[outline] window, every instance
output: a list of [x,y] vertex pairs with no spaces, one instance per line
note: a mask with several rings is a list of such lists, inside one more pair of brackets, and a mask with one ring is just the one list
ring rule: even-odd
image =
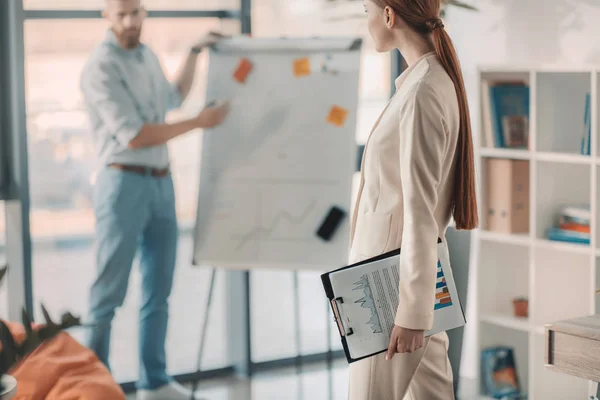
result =
[[[91,51],[104,38],[106,27],[105,20],[28,20],[25,24],[27,127],[28,131],[34,302],[38,314],[41,301],[56,318],[66,310],[83,316],[87,312],[88,289],[95,274],[94,249],[94,218],[90,200],[94,178],[95,154],[79,88],[80,72]],[[208,286],[209,270],[191,267],[192,233],[199,176],[200,137],[196,131],[171,142],[170,148],[177,201],[177,211],[181,233],[175,282],[170,303],[171,311],[167,348],[169,368],[173,374],[195,372],[203,311]],[[147,19],[144,26],[144,41],[158,54],[168,78],[173,76],[189,46],[207,30],[217,29],[230,34],[239,32],[239,22],[214,19]],[[134,264],[125,305],[118,310],[113,326],[111,361],[114,375],[119,382],[136,380],[138,368],[137,351],[138,301],[140,290],[140,277]],[[225,282],[224,274],[219,273],[202,367],[206,369],[228,366]],[[195,86],[186,104],[168,117],[172,120],[197,113],[204,101],[206,58],[200,58]],[[85,2],[63,1],[65,7],[83,6]],[[57,8],[57,2],[26,1],[27,6],[51,3]],[[161,2],[147,2],[155,6]]]
[[[315,36],[344,35],[364,37],[362,53],[357,129],[357,143],[364,143],[372,126],[387,103],[390,92],[390,57],[388,53],[380,54],[375,51],[372,41],[366,34],[366,19],[360,2],[336,2],[330,6],[326,0],[289,0],[284,2],[279,0],[252,0],[253,37],[275,36]],[[334,349],[341,349],[337,328],[329,317],[329,310],[317,272],[298,272],[300,311],[300,349],[296,349],[293,288],[294,281],[293,272],[283,271],[253,271],[251,282],[252,306],[252,349],[253,361],[258,362],[295,356],[299,353],[304,355],[324,352],[328,350],[327,326],[329,322],[331,335],[329,339]],[[273,326],[272,315],[278,315],[277,332],[271,334],[269,328]],[[269,304],[268,312],[264,308],[264,304]],[[273,298],[280,299],[276,304]]]
[[[179,0],[175,1],[169,0],[145,0],[143,3],[148,10],[154,10],[158,9],[163,10],[195,10],[200,9],[204,10],[225,9],[235,9],[239,8],[239,0]],[[24,9],[29,9],[76,10],[99,10],[105,7],[106,0],[23,0]]]
[[[6,227],[4,201],[0,201],[0,268],[6,264]],[[7,284],[5,279],[4,282],[0,282],[0,319],[8,317],[8,307]]]
[[387,102],[390,92],[390,68],[391,62],[389,53],[377,53],[367,31],[365,14],[361,2],[338,0],[332,3],[325,0],[312,1],[300,0],[291,0],[284,2],[273,0],[253,0],[252,6],[253,30],[253,36],[287,36],[291,37],[306,36],[354,36],[363,37],[359,99],[357,135],[357,141],[361,143],[365,142],[372,126]]

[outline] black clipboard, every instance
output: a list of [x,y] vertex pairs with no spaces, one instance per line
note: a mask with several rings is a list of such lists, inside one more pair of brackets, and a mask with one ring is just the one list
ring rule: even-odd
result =
[[[334,316],[334,321],[337,327],[340,335],[343,348],[348,363],[352,363],[388,351],[386,349],[367,355],[357,358],[352,358],[348,346],[346,336],[351,336],[353,332],[351,327],[345,327],[339,310],[338,303],[339,302],[343,304],[343,299],[335,298],[330,279],[330,274],[340,271],[356,267],[365,264],[382,260],[400,255],[401,249],[399,248],[371,258],[366,259],[359,262],[330,271],[321,275],[321,280],[327,297]],[[441,238],[438,238],[437,244],[442,242]]]

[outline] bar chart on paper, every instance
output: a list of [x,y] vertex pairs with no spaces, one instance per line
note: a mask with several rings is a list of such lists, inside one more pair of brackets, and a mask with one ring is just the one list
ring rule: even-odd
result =
[[435,310],[441,309],[447,307],[452,306],[452,301],[451,296],[443,271],[440,261],[438,259],[437,268],[436,296],[436,299],[434,309]]

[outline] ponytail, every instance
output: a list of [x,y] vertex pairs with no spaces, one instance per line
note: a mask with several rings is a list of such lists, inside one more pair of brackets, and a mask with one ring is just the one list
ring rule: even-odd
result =
[[458,230],[468,230],[476,228],[478,224],[477,199],[476,198],[474,156],[469,108],[461,69],[454,46],[440,19],[436,18],[427,22],[426,26],[431,32],[431,37],[436,54],[453,82],[456,90],[460,116],[460,123],[456,154],[457,161],[455,173],[455,185],[452,197],[453,217]]

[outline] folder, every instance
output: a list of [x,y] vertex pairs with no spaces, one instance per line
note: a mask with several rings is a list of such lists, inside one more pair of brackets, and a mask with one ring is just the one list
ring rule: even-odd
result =
[[486,230],[503,233],[529,233],[529,199],[530,195],[529,160],[516,160],[489,158],[486,162],[487,185],[486,190]]
[[[401,259],[401,249],[396,249],[378,256],[349,265],[321,275],[322,284],[333,313],[347,361],[351,363],[387,351],[397,309],[399,305],[399,286]],[[433,328],[425,332],[425,337],[462,326],[466,323],[465,315],[457,293],[451,267],[446,243],[438,238],[437,248],[438,256],[436,275],[434,313]]]

